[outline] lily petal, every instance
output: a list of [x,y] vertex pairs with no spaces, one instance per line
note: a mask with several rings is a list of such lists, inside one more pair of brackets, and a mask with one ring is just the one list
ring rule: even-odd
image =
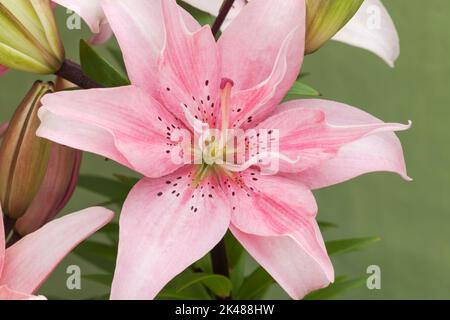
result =
[[4,266],[3,272],[0,279],[0,284],[8,286],[11,290],[29,294],[33,294],[41,285],[56,266],[75,246],[105,225],[113,218],[113,213],[107,209],[97,207],[86,209],[81,211],[50,222],[37,231],[25,237],[15,244],[6,250]]
[[166,28],[166,35],[165,46],[162,54],[159,71],[162,89],[160,92],[163,103],[171,112],[181,119],[185,118],[182,108],[186,108],[193,117],[211,125],[216,124],[219,107],[219,91],[221,82],[220,71],[220,57],[216,42],[209,26],[205,26],[194,32],[190,31],[183,18],[183,9],[173,0],[164,0],[162,4],[164,21]]
[[382,58],[389,66],[394,67],[394,64],[400,53],[400,43],[398,34],[393,21],[388,12],[380,0],[365,0],[361,7],[356,14],[333,38],[333,40],[339,41],[347,44],[365,49],[370,51]]
[[101,6],[100,0],[53,0],[53,2],[65,7],[73,11],[79,15],[86,23],[89,27],[91,31],[94,35],[90,42],[94,44],[100,44],[107,41],[111,37],[112,33],[111,29],[106,19],[105,15]]
[[208,13],[214,16],[217,16],[221,7],[223,3],[223,0],[183,0],[183,2],[185,2],[194,7],[198,9]]
[[347,145],[371,135],[375,135],[384,132],[390,132],[410,129],[410,125],[369,121],[358,124],[337,125],[333,123],[332,118],[328,119],[326,112],[319,108],[315,108],[312,106],[322,106],[335,105],[335,102],[324,100],[295,100],[279,106],[275,113],[270,117],[258,125],[256,129],[279,130],[279,152],[291,159],[299,159],[296,163],[280,162],[280,172],[300,172],[318,165],[336,156],[340,149]]
[[174,277],[186,268],[209,252],[224,236],[229,225],[230,217],[230,209],[226,198],[214,177],[205,178],[195,190],[192,185],[192,178],[194,173],[191,168],[187,167],[171,175],[160,179],[143,179],[133,188],[126,201],[123,208],[120,223],[120,238],[117,265],[112,288],[111,299],[117,300],[124,299],[153,299],[162,288]]
[[[407,174],[403,151],[400,141],[394,133],[388,132],[380,132],[362,138],[346,145],[339,149],[336,155],[330,159],[295,175],[295,178],[304,183],[309,187],[315,189],[321,188],[340,183],[354,178],[360,175],[371,172],[382,171],[397,173],[405,179],[411,181]],[[323,111],[328,123],[339,126],[379,125],[382,121],[361,110],[337,102],[311,99],[288,102],[279,109],[306,108]]]
[[0,286],[0,300],[47,300],[45,297],[26,294],[20,292],[14,291],[10,289],[6,286]]
[[298,30],[294,35],[285,54],[286,72],[278,87],[271,104],[276,105],[283,98],[290,88],[298,75],[303,60],[305,32],[305,0],[284,0],[274,5],[273,1],[267,0],[252,1],[242,9],[240,13],[225,30],[218,42],[222,58],[222,67],[224,76],[234,81],[235,85],[234,89],[239,91],[253,88],[267,80],[270,76],[278,59],[279,53],[282,48],[287,36],[294,30]]
[[[158,78],[160,58],[165,45],[166,34],[165,24],[163,16],[161,0],[134,0],[130,1],[102,0],[102,7],[121,48],[127,68],[128,75],[132,83],[141,87],[153,94],[158,93],[161,87]],[[192,33],[200,29],[200,25],[188,14],[182,10],[186,25]]]
[[170,142],[170,134],[182,125],[155,100],[138,88],[133,86],[117,88],[59,92],[51,95],[47,95],[43,98],[39,116],[42,122],[37,135],[74,148],[98,154],[112,159],[149,177],[159,177],[174,171],[179,167],[171,159],[171,151],[177,149],[176,144]]
[[278,54],[271,73],[268,78],[256,86],[249,89],[238,91],[233,93],[230,104],[234,107],[230,112],[230,120],[234,128],[241,128],[245,129],[253,126],[269,115],[281,101],[282,97],[280,91],[284,96],[287,92],[287,84],[291,87],[292,83],[288,83],[287,78],[290,79],[293,74],[290,75],[289,67],[291,67],[288,60],[291,53],[291,49],[294,41],[298,41],[298,37],[301,33],[303,37],[304,28],[297,28],[289,33],[283,42],[282,46]]
[[307,187],[300,183],[293,180],[278,176],[261,175],[257,170],[247,170],[239,175],[238,181],[222,181],[230,188],[224,188],[233,207],[231,230],[242,244],[249,252],[274,278],[293,298],[300,298],[310,291],[323,287],[334,281],[334,272],[315,219],[317,207],[314,197]]
[[293,299],[299,300],[309,293],[316,290],[326,287],[333,281],[335,276],[327,274],[326,270],[296,241],[290,237],[286,236],[278,236],[267,237],[250,234],[242,232],[237,228],[231,225],[230,229],[233,234],[246,250],[275,280],[289,295]]
[[100,31],[97,33],[93,34],[91,38],[89,39],[89,43],[94,44],[102,44],[106,42],[113,36],[113,32],[109,24],[110,23],[104,23],[100,25]]

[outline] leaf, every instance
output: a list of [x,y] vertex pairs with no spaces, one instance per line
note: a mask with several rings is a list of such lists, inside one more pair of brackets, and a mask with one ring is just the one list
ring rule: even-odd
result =
[[347,239],[331,241],[327,241],[325,244],[329,255],[334,255],[346,253],[350,252],[355,251],[361,248],[378,241],[381,240],[379,237],[367,237],[365,238],[359,238]]
[[126,73],[126,67],[122,53],[119,47],[113,47],[111,46],[107,48],[108,52],[110,53],[114,60],[120,67],[122,72]]
[[123,183],[131,188],[138,182],[139,182],[139,178],[133,177],[128,176],[119,174],[114,174],[115,179],[116,178]]
[[109,300],[110,296],[109,294],[105,294],[105,295],[96,296],[85,299],[86,300],[101,301],[106,300],[104,301]]
[[308,295],[303,299],[308,300],[321,300],[330,299],[348,290],[356,288],[363,286],[366,282],[366,278],[364,277],[357,278],[348,280],[344,277],[336,278],[336,282],[332,284],[326,288],[319,290]]
[[[158,297],[158,299],[171,299],[170,296],[173,296],[173,299],[179,299],[180,296],[183,296],[184,298],[200,300],[210,300],[214,298],[211,293],[202,283],[197,283],[192,285],[188,287],[181,292],[177,290],[186,283],[190,278],[193,273],[191,269],[188,268],[180,274],[171,280],[164,288]],[[165,295],[161,295],[162,292]]]
[[93,80],[107,87],[115,87],[129,85],[129,81],[106,60],[99,55],[86,41],[82,40],[80,42],[80,57],[82,69],[85,74]]
[[190,287],[195,284],[202,283],[216,295],[220,297],[226,297],[230,295],[232,288],[231,280],[224,276],[215,274],[201,273],[193,273],[186,276],[185,281],[182,285],[177,288],[177,293],[178,293]]
[[106,197],[111,200],[124,200],[130,191],[131,187],[119,181],[114,180],[109,178],[92,175],[80,175],[78,181],[78,186],[101,195]]
[[162,290],[157,296],[158,301],[159,300],[211,300],[211,298],[210,297],[206,297],[202,295],[199,296],[195,295],[182,293],[182,294],[170,291],[164,290]]
[[194,263],[193,268],[201,271],[198,272],[213,273],[212,267],[212,263],[210,254],[208,254],[196,262]]
[[117,247],[94,241],[88,241],[83,242],[83,243],[73,250],[73,253],[82,258],[86,260],[90,263],[107,272],[112,274],[114,271],[116,259],[117,251]]
[[258,299],[263,296],[266,291],[274,282],[272,278],[262,267],[258,267],[252,274],[246,277],[240,289],[234,297],[237,300],[251,300]]
[[90,275],[83,275],[82,278],[90,281],[104,285],[110,287],[112,282],[113,278],[112,274],[92,274]]
[[228,231],[224,237],[225,245],[227,249],[227,255],[229,267],[232,268],[237,264],[240,258],[245,251],[243,247],[242,246],[232,234],[232,233]]
[[211,15],[210,14],[200,10],[182,1],[178,1],[178,4],[191,14],[199,23],[202,26],[207,24],[212,25],[214,24],[215,18]]
[[324,230],[334,228],[338,228],[338,225],[331,222],[323,221],[318,221],[318,224],[321,230]]
[[119,240],[119,224],[114,222],[111,222],[100,230],[99,229],[98,233],[102,233],[104,234],[111,240],[112,244],[117,245]]
[[233,287],[233,293],[239,291],[244,281],[245,277],[245,273],[248,257],[246,253],[244,252],[240,257],[236,264],[230,270],[230,277]]
[[299,81],[296,81],[287,94],[284,100],[285,101],[287,101],[297,99],[303,97],[316,97],[321,95],[319,92],[310,86],[303,83]]
[[300,80],[305,78],[309,76],[311,74],[308,72],[303,72],[299,74],[297,78],[297,80]]

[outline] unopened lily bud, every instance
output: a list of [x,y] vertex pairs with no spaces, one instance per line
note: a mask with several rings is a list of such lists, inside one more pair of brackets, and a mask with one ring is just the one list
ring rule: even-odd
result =
[[5,124],[0,124],[0,143],[3,138],[7,130],[9,123],[3,123]]
[[64,60],[64,49],[61,42],[52,9],[50,0],[0,0],[0,65],[10,68],[30,72],[42,74],[52,74],[59,70]]
[[17,219],[24,215],[26,211],[35,197],[44,178],[48,163],[51,147],[51,143],[47,140],[37,137],[36,132],[40,122],[37,116],[37,112],[41,105],[40,99],[46,94],[54,91],[52,83],[36,82],[30,91],[19,106],[10,122],[0,147],[0,200],[4,213],[9,217],[13,219]]
[[64,208],[71,198],[75,189],[77,183],[82,155],[81,151],[53,143],[47,170],[43,181],[36,196],[27,210],[24,216],[17,221],[15,225],[15,230],[20,236],[24,236],[37,230],[44,225],[54,219],[59,212]]
[[306,43],[305,53],[308,54],[312,53],[319,49],[322,45],[333,37],[340,29],[346,25],[349,20],[353,17],[360,7],[364,0],[306,0],[307,8],[307,20]]
[[[44,225],[54,219],[70,200],[75,190],[79,174],[82,156],[82,152],[62,145],[51,142],[51,152],[46,173],[43,181],[36,196],[27,210],[24,216],[17,221],[15,225],[15,232],[22,237],[39,229]],[[55,91],[59,91],[77,87],[70,82],[59,77],[55,79]]]

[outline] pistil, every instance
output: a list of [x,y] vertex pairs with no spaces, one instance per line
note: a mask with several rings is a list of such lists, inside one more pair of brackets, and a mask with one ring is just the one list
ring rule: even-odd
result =
[[227,128],[228,130],[229,120],[230,107],[231,93],[232,87],[234,86],[234,82],[227,78],[223,78],[221,84],[221,88],[220,86],[221,91],[220,96],[221,94],[221,108],[222,122],[222,126],[221,128],[224,133]]

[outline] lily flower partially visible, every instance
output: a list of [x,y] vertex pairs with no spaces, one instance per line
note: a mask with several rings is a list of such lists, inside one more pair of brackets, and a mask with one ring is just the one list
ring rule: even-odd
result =
[[[6,249],[5,238],[3,223],[0,223],[0,300],[41,300],[46,298],[34,295],[52,271],[69,252],[78,244],[108,223],[113,217],[113,213],[107,209],[95,207],[65,216],[46,225],[37,231],[20,240],[12,246]],[[4,220],[3,215],[0,207],[0,221]]]
[[[350,21],[343,26],[338,24],[335,30],[329,29],[326,31],[333,31],[335,33],[325,36],[325,40],[335,36],[331,39],[368,50],[382,58],[392,68],[400,53],[399,37],[393,21],[388,12],[380,0],[364,0],[363,4]],[[185,2],[216,17],[224,0],[182,0]],[[228,16],[227,20],[224,25],[225,28],[238,14],[242,9],[250,0],[236,0],[232,10]],[[335,17],[327,16],[325,21],[332,24],[344,21],[345,17]],[[328,3],[345,2],[349,2],[354,1],[340,0],[334,1],[324,0],[308,0],[307,4],[310,2],[314,6],[321,1]],[[343,13],[339,11],[335,15],[340,15]],[[360,0],[354,2],[359,4]],[[321,17],[321,22],[325,17]],[[314,44],[316,50],[318,46]]]
[[[279,105],[299,75],[305,47],[305,2],[301,0],[285,0],[274,6],[272,0],[251,1],[224,31],[217,44],[209,26],[202,27],[172,0],[134,0],[126,1],[104,0],[103,8],[120,44],[132,85],[118,88],[83,90],[51,94],[44,97],[39,116],[42,122],[37,135],[59,143],[107,157],[144,175],[127,197],[121,214],[118,258],[111,294],[111,299],[152,299],[174,277],[214,248],[229,229],[248,251],[294,299],[298,299],[312,291],[326,286],[334,280],[334,272],[316,221],[317,207],[311,188],[322,187],[348,180],[366,172],[381,171],[396,172],[407,178],[401,145],[393,131],[408,129],[408,125],[385,123],[355,108],[327,100],[297,100]],[[265,158],[279,159],[280,163],[278,174],[265,175],[258,160],[235,163],[220,162],[221,155],[231,153],[238,159],[241,152],[224,146],[217,140],[206,134],[204,141],[211,152],[201,154],[200,163],[186,163],[174,161],[174,157],[183,155],[183,144],[194,139],[199,129],[218,129],[266,130],[268,136],[278,132],[279,150],[275,152],[262,152]],[[180,137],[180,131],[188,134]]]
[[100,44],[106,42],[112,35],[112,31],[110,26],[107,21],[107,20],[100,3],[100,0],[53,0],[53,2],[65,7],[73,11],[79,15],[86,23],[94,35],[89,41],[93,44]]

